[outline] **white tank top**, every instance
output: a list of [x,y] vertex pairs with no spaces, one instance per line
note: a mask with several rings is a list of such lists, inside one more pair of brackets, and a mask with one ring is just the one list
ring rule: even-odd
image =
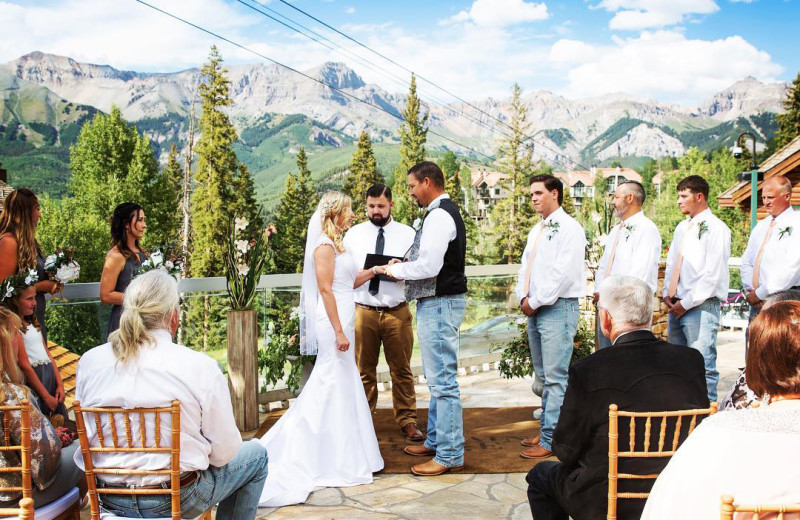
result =
[[45,346],[41,332],[32,325],[28,325],[27,332],[22,332],[25,347],[29,360],[31,366],[34,367],[51,363]]

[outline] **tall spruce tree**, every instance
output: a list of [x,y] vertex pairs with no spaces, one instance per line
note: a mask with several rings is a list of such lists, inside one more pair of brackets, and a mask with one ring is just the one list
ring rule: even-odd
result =
[[[529,231],[537,220],[537,216],[530,203],[529,179],[533,172],[532,150],[524,142],[530,130],[530,123],[527,116],[528,109],[521,99],[522,89],[516,82],[512,88],[512,97],[510,105],[511,118],[510,125],[512,134],[502,141],[497,151],[497,168],[509,176],[502,184],[509,192],[509,196],[498,203],[492,210],[492,222],[497,229],[498,243],[497,262],[516,263],[521,258]],[[540,164],[539,173],[544,172],[544,165]]]
[[465,199],[461,183],[461,165],[455,153],[451,151],[447,151],[437,162],[438,166],[442,169],[445,179],[445,190],[449,195],[451,199],[459,208],[465,220],[468,216],[464,214]]
[[788,90],[783,103],[786,113],[777,115],[778,129],[776,135],[776,142],[777,148],[783,147],[800,134],[800,72],[797,76]]
[[364,130],[360,135],[356,150],[353,156],[348,175],[342,191],[351,197],[355,216],[355,223],[366,221],[365,206],[366,192],[372,185],[385,182],[382,175],[378,172],[369,134]]
[[415,77],[412,73],[409,91],[406,101],[406,105],[402,114],[404,121],[400,129],[401,145],[401,161],[394,170],[394,182],[393,199],[395,204],[392,217],[401,222],[410,224],[414,216],[419,212],[415,204],[410,198],[407,188],[407,173],[409,169],[418,163],[425,160],[426,154],[427,123],[429,114],[421,115],[421,103],[417,94]]

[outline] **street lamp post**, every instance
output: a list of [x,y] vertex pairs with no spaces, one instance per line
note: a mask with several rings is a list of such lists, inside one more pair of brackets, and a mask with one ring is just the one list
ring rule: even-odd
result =
[[733,154],[735,158],[740,158],[742,154],[742,150],[740,144],[743,137],[749,137],[752,142],[752,161],[751,170],[748,175],[745,171],[739,175],[740,180],[746,180],[748,176],[751,184],[750,213],[750,231],[754,229],[757,223],[758,187],[759,176],[756,158],[756,136],[749,132],[742,132],[738,137],[733,148]]

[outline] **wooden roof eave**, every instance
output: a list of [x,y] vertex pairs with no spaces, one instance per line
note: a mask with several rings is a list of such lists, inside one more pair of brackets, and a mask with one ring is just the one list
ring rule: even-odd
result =
[[[796,169],[800,169],[800,151],[793,154],[782,161],[769,170],[764,173],[764,180],[766,180],[774,176],[784,176]],[[732,189],[725,192],[733,191],[731,198],[733,206],[741,204],[749,199],[751,193],[751,187],[749,182],[741,182]],[[764,181],[758,183],[759,192]],[[722,206],[724,193],[719,198]]]

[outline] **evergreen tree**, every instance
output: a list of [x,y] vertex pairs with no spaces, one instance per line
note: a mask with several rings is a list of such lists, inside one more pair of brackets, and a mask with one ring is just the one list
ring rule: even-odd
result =
[[393,198],[394,202],[393,217],[400,222],[410,224],[414,216],[419,212],[415,204],[410,198],[407,188],[407,173],[409,169],[420,162],[424,161],[426,156],[425,144],[428,130],[426,126],[429,114],[421,115],[421,103],[416,91],[416,77],[412,74],[410,86],[405,108],[402,113],[404,122],[400,129],[401,145],[401,161],[394,171],[394,181]]
[[470,216],[465,214],[465,196],[462,191],[461,176],[461,165],[455,153],[451,151],[447,151],[436,164],[442,169],[445,179],[445,190],[453,201],[459,208],[464,218],[468,218]]
[[353,208],[356,223],[366,221],[365,206],[366,192],[372,185],[385,182],[382,175],[378,172],[369,134],[363,130],[359,138],[356,151],[353,156],[349,172],[342,191],[352,197]]
[[[511,135],[502,141],[497,151],[497,168],[509,176],[502,184],[509,192],[509,196],[494,207],[492,213],[493,224],[498,228],[498,254],[496,260],[500,262],[514,263],[519,261],[523,253],[528,233],[538,219],[530,203],[530,194],[529,179],[533,171],[532,151],[524,142],[529,132],[530,126],[527,115],[528,109],[521,99],[522,89],[518,84],[514,84],[510,106],[511,116]],[[536,173],[551,173],[551,169],[540,163],[539,169]]]
[[783,147],[800,134],[800,72],[797,76],[788,90],[783,103],[786,113],[777,115],[778,129],[776,135],[776,142],[777,148]]
[[230,214],[235,218],[244,216],[250,223],[258,228],[262,228],[264,224],[258,205],[255,198],[255,191],[253,179],[246,165],[241,161],[234,175],[232,184],[234,196],[233,202],[231,206]]
[[158,245],[168,245],[175,251],[183,246],[178,239],[182,222],[182,214],[180,205],[183,188],[182,184],[184,173],[179,160],[179,156],[176,146],[172,144],[167,161],[159,179],[159,185],[155,188],[158,199],[155,208],[159,217],[157,222],[149,221],[146,237],[157,237],[151,243]]

